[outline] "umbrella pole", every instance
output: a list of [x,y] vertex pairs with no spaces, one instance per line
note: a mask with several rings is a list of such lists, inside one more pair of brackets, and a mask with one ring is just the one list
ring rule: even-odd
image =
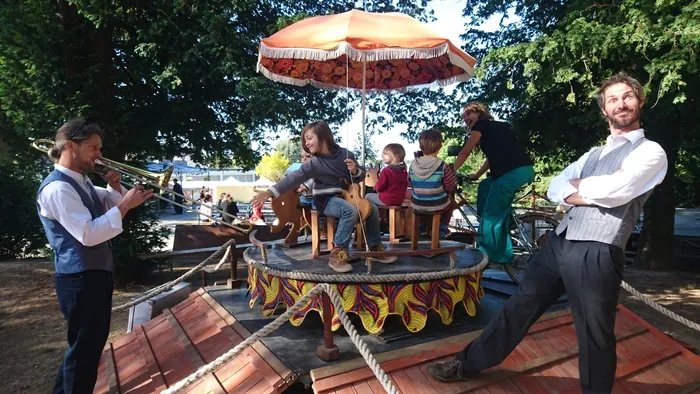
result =
[[361,108],[362,116],[362,120],[361,151],[361,162],[362,166],[365,166],[366,159],[365,154],[366,156],[365,128],[365,124],[366,120],[365,116],[366,100],[366,61],[363,61],[362,80],[362,103]]

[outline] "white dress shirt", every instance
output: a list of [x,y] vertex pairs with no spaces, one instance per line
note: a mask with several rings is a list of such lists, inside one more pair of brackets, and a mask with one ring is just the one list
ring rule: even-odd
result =
[[[548,196],[551,200],[566,206],[571,206],[563,200],[578,191],[580,197],[588,203],[607,208],[620,206],[647,192],[663,181],[666,174],[668,165],[665,152],[658,143],[648,140],[642,143],[623,160],[620,170],[610,175],[591,176],[581,180],[578,190],[569,181],[581,177],[581,172],[589,156],[594,148],[570,165],[551,181],[548,191]],[[600,155],[600,159],[627,141],[634,143],[644,136],[644,129],[639,129],[617,136],[609,136]]]
[[[37,198],[41,215],[50,220],[56,220],[75,238],[82,244],[86,246],[93,246],[109,240],[122,232],[122,219],[120,211],[116,206],[121,200],[126,191],[123,186],[119,192],[110,186],[106,188],[94,187],[106,213],[93,220],[88,208],[84,205],[77,191],[68,182],[54,181],[45,186]],[[92,184],[88,177],[57,164],[55,164],[55,169],[72,178],[91,197],[90,189],[88,184]]]

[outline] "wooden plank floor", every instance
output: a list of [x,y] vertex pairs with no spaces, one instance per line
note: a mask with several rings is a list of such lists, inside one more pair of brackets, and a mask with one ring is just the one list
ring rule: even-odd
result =
[[[202,289],[192,293],[189,298],[171,309],[166,309],[163,314],[134,329],[134,331],[106,345],[100,363],[95,393],[125,393],[136,394],[157,393],[176,383],[233,348],[251,335],[241,324]],[[280,393],[296,380],[296,376],[263,345],[258,342],[218,369],[187,388],[184,392],[195,393]]]
[[[433,379],[427,370],[428,365],[437,361],[449,360],[480,332],[474,332],[377,355],[378,360],[399,391],[405,394],[450,393],[581,393],[578,377],[578,346],[572,315],[567,311],[546,315],[531,327],[525,339],[500,366],[484,371],[479,379],[465,382],[445,383]],[[618,360],[615,385],[613,389],[614,393],[700,393],[700,358],[622,306],[619,306],[615,329]],[[367,366],[356,360],[311,371],[314,392],[318,394],[378,394],[386,393]]]

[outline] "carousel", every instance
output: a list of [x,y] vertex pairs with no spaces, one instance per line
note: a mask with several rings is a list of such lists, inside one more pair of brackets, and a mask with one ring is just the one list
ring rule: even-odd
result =
[[[452,323],[456,309],[462,308],[473,317],[481,296],[481,274],[488,262],[481,252],[463,243],[438,239],[440,214],[413,211],[408,200],[400,206],[379,207],[388,225],[388,236],[383,239],[387,252],[369,252],[364,237],[363,220],[356,226],[351,254],[353,269],[351,273],[338,274],[328,267],[327,261],[334,234],[335,218],[325,217],[310,207],[301,205],[298,194],[293,190],[272,200],[272,208],[279,221],[272,232],[291,226],[284,241],[273,243],[259,242],[254,231],[249,238],[254,247],[245,251],[244,257],[248,265],[249,304],[251,308],[261,307],[262,314],[269,317],[281,306],[289,308],[318,283],[329,283],[339,291],[345,311],[358,316],[367,333],[380,333],[388,316],[399,316],[407,331],[414,333],[424,329],[429,311],[436,311],[445,325]],[[355,10],[341,14],[316,17],[302,20],[261,41],[257,71],[273,81],[301,86],[310,85],[326,89],[356,90],[362,92],[362,144],[365,136],[365,109],[367,92],[384,92],[420,86],[444,85],[469,79],[473,74],[475,59],[415,19],[398,13],[378,14]],[[325,343],[319,348],[318,355],[325,360],[337,359],[338,353],[329,333],[341,327],[337,314],[325,293],[313,299],[290,318],[291,325],[299,326],[312,310],[322,315]],[[365,189],[376,184],[379,168],[369,168],[364,183],[349,185],[342,198],[355,205],[362,220],[368,216],[371,203],[363,198]],[[375,262],[378,253],[399,257],[396,262],[389,264]],[[430,239],[421,239],[418,230],[421,219],[431,231]],[[311,241],[300,241],[301,230],[311,231]]]

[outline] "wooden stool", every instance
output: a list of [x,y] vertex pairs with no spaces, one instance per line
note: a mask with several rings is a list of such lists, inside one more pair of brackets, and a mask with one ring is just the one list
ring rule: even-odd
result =
[[411,250],[418,250],[418,242],[419,236],[418,232],[419,222],[418,217],[426,217],[424,216],[432,217],[431,226],[431,249],[439,249],[439,229],[442,212],[430,212],[413,210],[411,216],[412,220],[411,233]]
[[406,231],[407,228],[405,224],[407,217],[408,206],[377,206],[381,210],[388,210],[388,215],[389,219],[388,223],[389,231],[389,242],[397,242],[401,240],[400,236],[404,236],[410,231]]
[[335,224],[335,218],[333,217],[324,216],[326,220],[327,249],[323,250],[320,249],[321,238],[320,231],[320,222],[319,218],[324,215],[319,214],[317,210],[313,209],[311,211],[311,219],[312,243],[312,257],[317,258],[323,253],[328,253],[333,247]]

